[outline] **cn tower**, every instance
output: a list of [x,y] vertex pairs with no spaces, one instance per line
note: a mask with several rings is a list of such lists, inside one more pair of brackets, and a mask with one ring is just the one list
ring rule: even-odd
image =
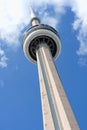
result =
[[32,9],[31,10],[32,17],[31,20],[31,28],[27,31],[26,32],[23,41],[23,51],[27,59],[34,63],[36,63],[38,67],[39,80],[40,84],[40,90],[42,107],[43,123],[44,130],[79,130],[79,127],[76,120],[71,108],[68,100],[64,90],[60,79],[56,68],[54,62],[54,61],[59,55],[61,48],[59,35],[56,30],[52,27],[48,25],[45,25],[40,23],[40,19],[37,17],[35,15]]

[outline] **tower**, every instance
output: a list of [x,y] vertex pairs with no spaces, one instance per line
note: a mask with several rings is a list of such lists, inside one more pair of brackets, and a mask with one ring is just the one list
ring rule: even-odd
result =
[[32,16],[31,23],[32,27],[26,32],[23,41],[23,50],[25,55],[27,59],[38,65],[38,70],[40,85],[40,90],[42,107],[43,121],[44,130],[79,130],[79,128],[73,113],[71,108],[64,90],[60,79],[54,63],[55,58],[59,55],[61,47],[60,46],[60,39],[58,34],[56,30],[50,26],[48,25],[41,24],[39,18],[37,18],[32,10],[31,9]]

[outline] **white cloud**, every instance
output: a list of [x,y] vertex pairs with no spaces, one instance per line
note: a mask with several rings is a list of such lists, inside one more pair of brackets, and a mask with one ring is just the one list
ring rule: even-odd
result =
[[7,67],[7,61],[8,59],[5,54],[4,49],[3,51],[0,47],[0,67],[4,68]]
[[85,0],[72,0],[72,2],[71,6],[72,10],[75,14],[75,20],[73,24],[73,28],[74,30],[78,30],[78,32],[77,39],[78,39],[80,43],[80,47],[78,51],[77,52],[78,55],[87,55],[87,1]]
[[1,56],[4,55],[4,51],[0,48],[0,54]]
[[42,19],[42,20],[44,24],[50,23],[48,24],[50,25],[55,28],[56,28],[56,27],[58,23],[57,19],[55,17],[51,16],[50,15],[50,14],[46,13],[48,12],[45,12]]
[[27,6],[26,8],[24,4],[23,6],[23,1],[19,0],[0,0],[0,39],[4,40],[5,42],[6,40],[7,45],[11,46],[11,45],[13,46],[18,45],[18,40],[21,33],[21,31],[28,22],[29,21],[28,19],[29,17],[27,12],[26,14],[27,8]]

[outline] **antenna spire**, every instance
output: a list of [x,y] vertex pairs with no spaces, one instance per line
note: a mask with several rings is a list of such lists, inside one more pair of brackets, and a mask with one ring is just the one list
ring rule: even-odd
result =
[[40,20],[35,14],[31,6],[30,7],[30,11],[31,17],[30,24],[33,26],[40,24]]
[[35,17],[36,17],[34,11],[30,5],[30,9],[31,19]]

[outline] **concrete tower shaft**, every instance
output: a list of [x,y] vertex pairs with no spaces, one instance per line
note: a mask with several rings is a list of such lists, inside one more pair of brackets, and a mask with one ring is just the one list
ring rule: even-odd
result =
[[37,59],[39,75],[40,87],[41,94],[42,108],[43,116],[44,126],[44,130],[79,130],[79,128],[73,113],[69,103],[67,97],[65,93],[59,77],[54,63],[53,60],[52,56],[47,45],[41,44],[36,54],[37,54]]
[[79,128],[73,113],[72,111],[66,95],[64,91],[63,87],[60,80],[54,63],[54,59],[59,55],[60,51],[60,39],[58,34],[56,30],[50,26],[42,24],[40,24],[40,20],[33,14],[33,16],[31,20],[31,24],[32,26],[26,33],[23,40],[23,50],[26,57],[26,58],[34,63],[37,63],[38,67],[39,78],[40,84],[41,101],[42,105],[43,120],[43,124],[44,130],[79,130]]

